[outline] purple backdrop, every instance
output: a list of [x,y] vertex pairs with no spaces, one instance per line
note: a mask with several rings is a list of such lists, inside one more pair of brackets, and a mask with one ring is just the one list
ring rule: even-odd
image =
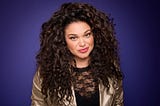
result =
[[[116,25],[117,38],[119,39],[120,44],[120,48],[121,64],[122,70],[125,76],[124,82],[125,102],[125,106],[154,106],[158,105],[159,79],[159,61],[160,57],[158,55],[158,24],[159,26],[158,19],[159,16],[158,11],[158,3],[151,0],[147,1],[143,0],[126,0],[124,3],[124,0],[79,0],[77,1],[90,3],[99,9],[105,12],[110,13],[113,18]],[[56,0],[58,1],[50,0],[1,0],[0,7],[0,67],[1,65],[0,74],[0,106],[29,106],[31,101],[30,99],[32,84],[32,80],[35,70],[35,55],[39,48],[39,36],[41,24],[45,21],[50,18],[51,14],[64,2],[68,1],[70,0]]]

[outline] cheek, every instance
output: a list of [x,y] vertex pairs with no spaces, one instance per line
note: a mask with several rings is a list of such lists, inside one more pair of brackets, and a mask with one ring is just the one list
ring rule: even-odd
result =
[[67,44],[68,49],[71,51],[74,51],[72,50],[76,49],[76,44],[72,42],[68,42],[70,41],[66,42]]
[[70,44],[68,44],[68,48],[69,50],[73,50],[74,49],[74,45]]
[[94,47],[94,40],[93,36],[90,40],[90,45],[93,45]]

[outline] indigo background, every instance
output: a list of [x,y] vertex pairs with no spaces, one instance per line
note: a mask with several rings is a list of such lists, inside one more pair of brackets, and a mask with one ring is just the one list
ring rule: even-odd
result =
[[[121,68],[125,76],[124,81],[124,86],[125,106],[158,106],[158,97],[160,87],[159,86],[159,78],[160,64],[159,62],[160,58],[158,48],[159,50],[158,41],[159,30],[158,26],[159,24],[158,3],[153,0],[113,0],[74,0],[76,1],[85,2],[89,3],[93,5],[102,11],[112,14],[111,15],[114,19],[116,26],[117,37],[120,43]],[[0,7],[0,106],[29,106],[31,101],[30,99],[31,93],[32,83],[32,79],[35,72],[36,65],[35,56],[39,48],[39,36],[41,25],[44,21],[48,20],[53,12],[64,2],[71,1],[75,1],[73,0],[13,0],[1,0]]]

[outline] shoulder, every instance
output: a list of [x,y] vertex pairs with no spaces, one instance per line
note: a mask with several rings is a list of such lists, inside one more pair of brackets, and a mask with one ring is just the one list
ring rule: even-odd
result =
[[115,89],[117,90],[118,89],[121,87],[122,87],[122,80],[120,79],[112,78],[108,78],[108,79],[110,86],[111,86]]
[[34,77],[33,78],[33,86],[34,86],[39,90],[41,91],[41,87],[42,79],[40,77],[40,71],[39,73],[40,68],[38,68],[38,69],[35,73]]
[[117,91],[121,89],[122,89],[122,80],[118,80],[114,78],[108,78],[109,83],[108,86],[108,90],[107,87],[103,85],[102,81],[100,79],[100,85],[99,83],[100,90],[104,91],[104,90],[111,94],[112,94]]

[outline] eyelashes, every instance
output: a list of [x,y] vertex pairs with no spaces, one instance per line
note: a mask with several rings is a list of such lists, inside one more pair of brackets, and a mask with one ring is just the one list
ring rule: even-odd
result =
[[85,37],[89,38],[92,34],[90,31],[89,33],[85,34]]
[[79,37],[71,36],[73,37],[70,37],[68,38],[74,41]]
[[[79,38],[77,35],[71,35],[69,38],[70,40],[75,41]],[[89,37],[93,35],[92,32],[89,32],[85,34],[84,33],[83,37],[87,38],[91,38]]]

